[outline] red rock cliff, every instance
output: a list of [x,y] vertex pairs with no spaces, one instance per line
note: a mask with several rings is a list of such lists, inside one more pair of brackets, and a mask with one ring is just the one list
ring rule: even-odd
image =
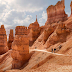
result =
[[67,20],[67,15],[64,10],[65,9],[64,0],[61,0],[60,2],[59,0],[55,6],[53,5],[49,6],[47,9],[47,14],[48,18],[46,22],[46,25],[50,24],[48,23],[53,23],[61,21],[63,22],[63,21]]
[[70,33],[70,30],[67,28],[66,27],[64,23],[60,22],[59,22],[57,27],[55,31],[51,34],[46,43],[48,49],[51,45],[57,44],[55,43],[62,42],[60,43],[66,42],[67,38],[67,37]]

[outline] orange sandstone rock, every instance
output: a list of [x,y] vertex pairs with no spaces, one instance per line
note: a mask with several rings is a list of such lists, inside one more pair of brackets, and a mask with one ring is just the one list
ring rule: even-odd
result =
[[37,15],[36,17],[36,21],[33,23],[29,25],[28,29],[30,29],[29,42],[29,46],[32,46],[34,42],[38,37],[40,34],[40,29],[39,24],[37,20]]
[[40,28],[36,29],[31,29],[30,33],[31,35],[29,41],[29,45],[32,46],[34,42],[38,37],[40,34]]
[[56,6],[52,5],[47,8],[47,14],[48,18],[46,22],[46,24],[47,26],[50,22],[50,24],[53,23],[61,21],[63,22],[63,21],[67,20],[67,15],[64,10],[65,9],[64,0],[60,0],[62,1],[57,1],[59,2],[55,5]]
[[15,30],[15,35],[25,35],[29,34],[29,29],[28,31],[27,27],[23,26],[17,26]]
[[37,14],[36,17],[36,21],[35,22],[30,24],[28,28],[29,29],[34,28],[32,29],[36,29],[39,28],[39,24],[37,20]]
[[70,33],[69,29],[67,29],[64,23],[60,22],[57,27],[55,31],[53,31],[55,32],[51,34],[46,43],[45,46],[47,46],[48,49],[50,46],[55,44],[59,42],[63,42],[62,43],[66,41],[67,37]]
[[29,37],[28,39],[27,35],[16,35],[12,44],[12,54],[11,55],[13,59],[12,65],[13,69],[16,69],[22,67],[25,62],[27,62],[27,61],[29,58]]
[[4,26],[5,25],[1,25],[0,32],[0,55],[3,54],[8,51],[7,42],[7,37],[6,32]]
[[11,46],[14,39],[13,33],[13,29],[11,29],[10,32],[9,36],[8,45],[9,51],[11,48]]
[[13,69],[17,69],[23,66],[24,63],[27,62],[28,58],[29,60],[29,39],[27,35],[27,31],[26,33],[27,28],[23,26],[17,26],[15,30],[16,32],[15,31],[15,36],[14,40],[12,44],[12,54],[11,55],[13,59],[12,66]]
[[45,43],[50,35],[54,32],[54,28],[51,26],[44,31],[43,42]]

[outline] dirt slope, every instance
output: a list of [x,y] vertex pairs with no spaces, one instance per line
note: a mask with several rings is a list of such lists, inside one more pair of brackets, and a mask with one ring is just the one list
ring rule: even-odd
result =
[[11,51],[8,51],[8,52],[2,55],[0,55],[0,72],[3,71],[10,69],[11,69],[12,65],[12,60],[13,60],[11,56]]
[[[72,68],[72,56],[69,55],[68,56],[63,54],[58,54],[58,53],[51,53],[51,52],[48,52],[43,50],[40,51],[40,50],[38,51],[38,50],[35,50],[35,53],[32,56],[29,61],[27,66],[21,70],[20,70],[20,72],[25,71],[25,70],[29,72],[47,72],[47,71],[53,71],[56,72],[58,70],[58,71],[60,70],[61,71],[61,70],[64,70],[65,71],[66,70],[66,71],[69,71]],[[7,72],[12,72],[12,71],[7,71]],[[14,70],[14,72],[17,72]],[[62,67],[63,67],[63,68]],[[62,68],[62,69],[61,68]]]

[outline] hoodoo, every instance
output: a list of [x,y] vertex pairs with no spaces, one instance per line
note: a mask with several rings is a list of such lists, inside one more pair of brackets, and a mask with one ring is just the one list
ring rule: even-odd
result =
[[39,24],[37,20],[37,14],[36,16],[36,21],[34,23],[30,24],[28,28],[30,29],[30,36],[29,45],[32,46],[34,42],[38,37],[40,34],[40,29]]
[[11,29],[10,32],[9,36],[8,45],[9,51],[11,48],[11,46],[14,39],[13,33],[13,29]]
[[7,42],[7,37],[6,32],[4,26],[5,25],[1,25],[0,32],[0,55],[6,53],[8,51]]
[[35,29],[39,28],[39,24],[37,20],[37,14],[36,16],[36,21],[35,22],[30,24],[28,28],[28,29],[32,29],[30,28]]
[[15,36],[14,40],[12,44],[12,54],[11,54],[13,59],[12,66],[13,69],[17,69],[21,67],[22,67],[22,66],[26,61],[27,63],[27,61],[29,58],[29,38],[28,38],[26,34],[25,36],[25,33],[21,31],[21,33],[17,33]]

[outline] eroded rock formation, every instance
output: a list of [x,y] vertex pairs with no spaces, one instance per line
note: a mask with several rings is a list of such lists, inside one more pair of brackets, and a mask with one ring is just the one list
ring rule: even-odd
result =
[[6,32],[4,26],[5,25],[1,25],[0,32],[0,55],[3,54],[8,51],[7,42],[7,37]]
[[48,18],[46,22],[46,24],[47,26],[50,22],[50,24],[53,23],[61,21],[63,22],[63,21],[67,20],[67,15],[64,10],[65,9],[64,0],[61,0],[60,2],[59,0],[55,6],[53,5],[49,6],[47,9],[47,14]]
[[37,14],[36,17],[36,21],[35,22],[30,24],[28,28],[29,29],[35,29],[39,28],[39,24],[37,20]]
[[15,30],[15,35],[28,35],[29,33],[29,29],[28,31],[27,27],[23,26],[17,26]]
[[27,61],[29,58],[29,38],[25,35],[16,35],[12,44],[12,55],[11,53],[13,60],[12,65],[13,69],[22,67],[22,66],[26,61],[27,63]]
[[40,34],[40,28],[38,29],[31,29],[30,32],[31,36],[30,34],[29,45],[32,46],[34,42],[38,37]]
[[11,29],[10,32],[9,36],[8,45],[9,51],[11,48],[11,46],[14,39],[13,33],[13,29]]
[[44,45],[50,35],[54,32],[54,28],[51,26],[45,30],[44,33],[43,39]]
[[[27,61],[29,58],[29,39],[27,35],[24,35],[27,33],[23,31],[26,29],[28,29],[23,26],[17,26],[15,30],[16,30],[15,35],[14,42],[13,40],[12,47],[12,54],[11,54],[13,59],[12,66],[13,69],[17,69],[21,67],[22,67],[22,66],[26,61],[27,63]],[[20,31],[17,31],[18,30]]]
[[30,29],[30,33],[29,40],[29,45],[32,46],[34,42],[38,37],[40,34],[40,29],[39,24],[37,20],[37,15],[36,17],[36,21],[34,23],[30,24],[28,28]]
[[67,29],[64,23],[60,22],[59,23],[56,29],[53,34],[51,34],[47,41],[45,45],[46,45],[48,49],[50,46],[55,44],[59,42],[63,42],[62,43],[66,41],[66,39],[70,32],[69,29]]

